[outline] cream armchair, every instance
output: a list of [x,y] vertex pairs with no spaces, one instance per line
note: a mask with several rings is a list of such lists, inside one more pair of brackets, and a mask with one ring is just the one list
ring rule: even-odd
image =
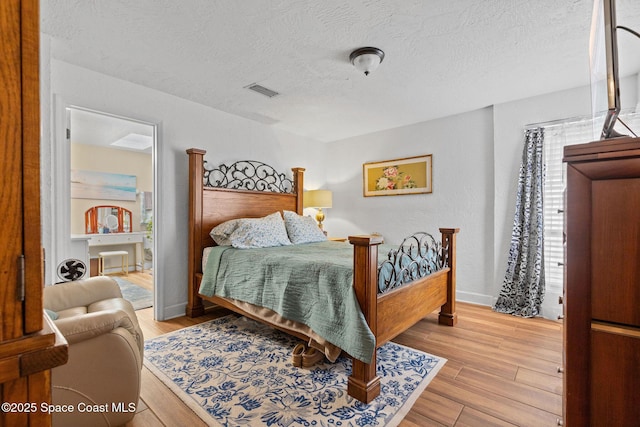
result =
[[114,280],[108,277],[93,277],[93,278],[44,287],[44,306],[69,344],[69,362],[52,370],[52,404],[57,405],[68,405],[75,410],[71,413],[53,413],[53,426],[116,426],[124,424],[134,416],[138,403],[140,389],[144,339],[134,310],[130,302],[122,298],[120,288]]

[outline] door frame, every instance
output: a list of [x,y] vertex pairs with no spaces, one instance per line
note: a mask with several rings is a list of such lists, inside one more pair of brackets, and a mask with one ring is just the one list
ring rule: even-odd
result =
[[70,157],[71,151],[67,133],[70,123],[67,109],[74,109],[151,126],[153,130],[152,164],[153,194],[153,221],[152,242],[153,254],[152,265],[153,277],[154,319],[163,320],[162,310],[163,302],[161,278],[157,274],[157,261],[160,255],[161,245],[159,245],[161,221],[159,217],[159,209],[161,196],[158,169],[159,171],[158,157],[160,139],[158,133],[159,124],[84,106],[69,103],[60,96],[54,96],[54,124],[51,153],[52,157],[51,210],[48,218],[51,235],[50,255],[46,255],[48,269],[45,273],[49,278],[48,284],[55,283],[57,263],[69,257],[72,252],[71,234],[69,218],[70,214]]

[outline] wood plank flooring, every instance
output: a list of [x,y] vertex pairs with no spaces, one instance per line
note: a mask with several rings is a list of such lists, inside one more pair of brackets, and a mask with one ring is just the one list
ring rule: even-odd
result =
[[[493,312],[490,308],[458,302],[458,324],[454,327],[437,325],[437,314],[432,314],[399,336],[393,341],[449,359],[446,364],[422,394],[400,425],[405,427],[446,426],[555,426],[562,413],[562,379],[557,368],[562,365],[562,323],[543,319],[523,319]],[[127,427],[155,426],[202,426],[206,425],[147,369],[143,368],[141,397],[139,412]],[[182,317],[162,322],[153,321],[153,312],[152,308],[136,311],[146,339],[225,315],[227,311],[220,309],[194,319]]]

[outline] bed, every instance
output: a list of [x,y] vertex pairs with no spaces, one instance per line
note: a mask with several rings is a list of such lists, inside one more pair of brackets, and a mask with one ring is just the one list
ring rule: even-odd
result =
[[[458,321],[455,309],[456,259],[456,240],[457,228],[440,228],[441,240],[435,241],[428,233],[415,233],[387,255],[379,255],[379,247],[383,242],[382,237],[377,235],[349,236],[348,241],[352,248],[352,281],[358,305],[374,338],[373,354],[369,363],[353,356],[352,373],[348,381],[348,394],[362,402],[368,403],[380,393],[380,380],[376,373],[375,350],[401,333],[435,310],[440,309],[438,322],[452,327]],[[209,296],[199,293],[203,279],[203,263],[205,250],[216,245],[209,233],[214,227],[232,219],[243,218],[260,218],[276,212],[291,211],[302,216],[304,168],[293,168],[291,178],[259,162],[243,162],[211,168],[204,159],[206,150],[192,148],[187,150],[189,162],[189,242],[188,265],[188,298],[186,314],[192,318],[205,313],[204,300],[226,308],[245,316],[265,323],[305,340],[319,338],[307,326],[283,317],[274,311],[235,300],[214,295]],[[391,267],[382,268],[378,259],[387,259]],[[423,256],[425,250],[430,256]]]

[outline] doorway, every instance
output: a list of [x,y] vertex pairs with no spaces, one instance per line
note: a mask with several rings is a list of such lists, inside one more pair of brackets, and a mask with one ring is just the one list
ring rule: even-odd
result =
[[[86,271],[85,277],[98,275],[99,268],[115,279],[121,287],[124,297],[130,300],[136,309],[148,308],[154,304],[156,285],[154,271],[156,238],[154,224],[155,205],[154,201],[155,175],[156,126],[149,123],[74,106],[66,108],[67,131],[66,138],[69,155],[69,174],[68,223],[71,239],[71,252],[77,260],[84,256]],[[127,257],[102,257],[105,252],[125,252]]]

